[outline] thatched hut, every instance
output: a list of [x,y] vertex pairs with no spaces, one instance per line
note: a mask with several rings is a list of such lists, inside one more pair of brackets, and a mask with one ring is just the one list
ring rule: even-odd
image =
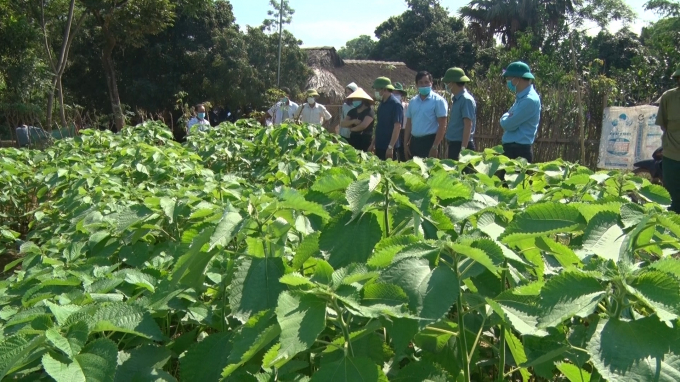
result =
[[345,94],[344,89],[347,84],[354,82],[370,94],[374,94],[371,89],[373,81],[378,77],[384,76],[390,78],[393,82],[401,82],[407,87],[414,84],[416,72],[408,67],[402,62],[373,61],[369,60],[344,60],[340,58],[334,47],[316,47],[304,49],[308,55],[308,66],[314,71],[307,84],[308,88],[316,88],[320,95],[319,102],[328,106],[329,111],[335,116],[344,99]]

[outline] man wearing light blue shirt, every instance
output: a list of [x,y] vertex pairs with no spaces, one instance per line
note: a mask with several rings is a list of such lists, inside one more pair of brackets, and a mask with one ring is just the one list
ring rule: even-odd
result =
[[541,100],[532,83],[534,78],[528,65],[522,62],[514,62],[508,66],[503,75],[507,82],[508,89],[516,94],[515,102],[508,112],[501,117],[500,124],[504,131],[502,142],[505,155],[510,159],[525,158],[530,164],[533,160],[532,146],[536,137],[540,121],[541,105]]
[[410,100],[408,109],[406,113],[406,123],[404,135],[404,141],[406,142],[405,151],[407,160],[414,156],[423,158],[432,157],[438,157],[438,147],[444,138],[446,130],[446,122],[448,111],[448,106],[445,99],[432,91],[432,75],[425,71],[417,72],[416,79],[419,94]]
[[470,82],[463,69],[455,67],[447,70],[442,82],[445,84],[447,91],[453,95],[452,103],[449,120],[446,132],[446,137],[448,144],[448,159],[458,160],[463,147],[471,150],[475,150],[473,138],[476,125],[476,102],[473,96],[466,90],[466,83]]

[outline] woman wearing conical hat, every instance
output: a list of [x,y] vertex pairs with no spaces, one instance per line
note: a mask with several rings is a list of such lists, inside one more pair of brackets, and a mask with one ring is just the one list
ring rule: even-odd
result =
[[[373,134],[375,115],[372,107],[375,102],[363,89],[359,88],[351,94],[346,99],[351,102],[353,107],[348,113],[346,117],[340,122],[341,130],[341,135],[345,136],[353,147],[358,150],[366,152],[371,144]],[[350,132],[346,135],[343,131]]]

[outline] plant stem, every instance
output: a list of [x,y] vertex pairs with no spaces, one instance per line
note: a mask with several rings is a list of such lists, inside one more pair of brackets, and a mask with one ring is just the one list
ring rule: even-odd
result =
[[[498,377],[498,382],[502,382],[504,379],[505,363],[505,356],[506,340],[505,336],[506,330],[505,323],[501,321],[500,328],[501,330],[499,344],[499,364],[498,368],[499,372]],[[507,259],[503,266],[503,270],[501,276],[501,294],[505,289],[506,285],[507,271]]]
[[459,358],[464,375],[464,381],[470,382],[469,355],[467,351],[467,347],[465,331],[462,297],[462,288],[460,278],[460,274],[458,271],[458,256],[454,256],[454,269],[458,277],[458,295],[456,304],[457,308],[457,318],[460,336],[459,334],[457,343],[459,346]]
[[385,238],[390,237],[389,216],[389,181],[385,180],[385,201],[384,214],[385,234]]

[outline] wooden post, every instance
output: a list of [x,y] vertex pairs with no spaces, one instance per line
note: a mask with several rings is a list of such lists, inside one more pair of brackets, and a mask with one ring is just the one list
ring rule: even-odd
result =
[[574,85],[576,92],[576,96],[578,111],[578,115],[577,122],[579,130],[580,150],[581,150],[580,157],[581,165],[585,166],[586,157],[585,146],[585,130],[583,121],[584,117],[583,118],[584,111],[580,84],[578,72],[578,65],[576,57],[574,44],[573,41],[574,37],[574,33],[572,31],[572,35],[570,38],[570,44],[571,52],[572,64],[574,68]]

